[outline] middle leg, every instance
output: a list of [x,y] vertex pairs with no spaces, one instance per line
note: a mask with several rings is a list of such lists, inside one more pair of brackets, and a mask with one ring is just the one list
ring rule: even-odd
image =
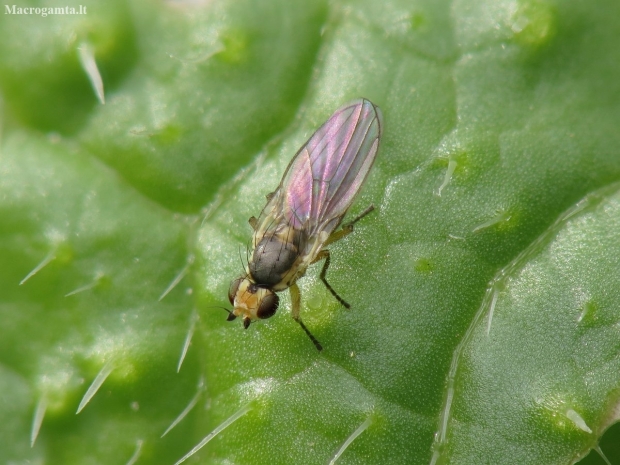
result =
[[319,277],[323,283],[330,292],[345,308],[350,309],[350,304],[343,299],[331,286],[326,279],[326,273],[329,267],[330,263],[330,251],[325,249],[320,251],[312,262],[315,263],[323,259],[325,260],[321,271]]

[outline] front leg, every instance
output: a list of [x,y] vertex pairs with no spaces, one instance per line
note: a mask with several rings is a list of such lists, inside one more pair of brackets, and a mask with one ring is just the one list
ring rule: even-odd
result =
[[302,321],[300,317],[301,305],[301,297],[299,288],[295,282],[289,288],[290,293],[291,297],[292,309],[292,317],[302,328],[318,350],[320,351],[322,350],[322,346],[316,338],[310,332]]

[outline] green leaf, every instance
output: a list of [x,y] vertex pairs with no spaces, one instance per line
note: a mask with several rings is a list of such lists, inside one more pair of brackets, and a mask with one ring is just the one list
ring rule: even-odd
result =
[[[80,68],[80,49],[90,48],[94,51],[100,72],[105,77],[105,84],[108,89],[116,88],[135,62],[136,52],[134,29],[126,3],[120,0],[103,3],[91,0],[59,3],[45,0],[3,5],[4,10],[0,19],[0,83],[4,99],[13,116],[28,126],[45,131],[56,131],[69,134],[75,133],[94,110],[96,100],[86,73]],[[76,13],[84,10],[84,14],[69,14],[71,10],[57,10],[71,7]]]
[[609,425],[618,421],[620,370],[619,344],[620,295],[615,285],[620,277],[617,265],[620,261],[617,245],[620,238],[620,184],[614,184],[589,195],[571,209],[506,267],[498,272],[476,317],[454,354],[443,413],[446,422],[439,435],[444,436],[445,449],[440,452],[447,463],[468,461],[502,463],[508,450],[513,463],[569,463],[597,445],[598,438]]
[[[0,17],[0,93],[4,101],[0,174],[0,462],[64,464],[115,463],[174,464],[197,445],[203,446],[187,463],[290,464],[573,463],[599,446],[613,464],[620,456],[620,429],[616,426],[620,388],[619,312],[620,132],[620,4],[613,1],[502,0],[309,2],[231,0],[156,3],[134,0],[130,2],[87,2],[87,15],[3,13]],[[353,308],[343,309],[318,279],[319,263],[300,280],[303,320],[325,349],[320,354],[289,314],[290,297],[283,291],[278,314],[243,331],[240,321],[226,322],[227,287],[242,271],[251,234],[248,218],[259,214],[293,155],[323,121],[344,102],[364,96],[381,107],[386,124],[377,161],[349,217],[374,203],[376,210],[356,224],[354,233],[332,246],[328,281]],[[92,83],[100,74],[106,103],[97,103]],[[97,68],[88,72],[79,48],[87,49]],[[601,464],[604,460],[591,453],[582,463]],[[58,7],[46,1],[20,7]]]
[[151,2],[135,2],[140,62],[125,84],[91,120],[82,137],[85,146],[94,154],[116,169],[144,194],[171,209],[194,213],[213,198],[219,187],[229,179],[265,145],[288,125],[298,106],[312,73],[312,68],[320,42],[319,32],[325,18],[325,7],[321,1],[297,5],[287,2],[254,2],[246,1],[213,2],[203,8],[156,6]]

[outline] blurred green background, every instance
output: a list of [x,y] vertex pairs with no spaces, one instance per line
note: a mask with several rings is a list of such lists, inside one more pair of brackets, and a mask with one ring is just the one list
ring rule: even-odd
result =
[[[606,463],[593,449],[599,447],[612,464],[620,463],[620,429],[617,424],[620,393],[620,285],[620,3],[613,0],[435,0],[341,1],[239,0],[64,2],[47,1],[2,5],[0,29],[0,462],[15,464],[173,464],[207,436],[210,441],[186,463],[225,464],[481,464],[535,464]],[[244,331],[239,323],[225,321],[229,281],[241,274],[251,230],[246,220],[259,212],[296,151],[337,107],[363,96],[382,108],[386,126],[377,162],[350,215],[374,203],[377,210],[356,225],[355,233],[331,247],[330,283],[353,307],[344,310],[318,280],[319,264],[300,281],[304,321],[326,349],[319,354],[289,315],[289,294],[282,293],[279,314]],[[82,5],[86,14],[44,14],[42,9]],[[162,435],[188,406],[193,407],[163,439]]]

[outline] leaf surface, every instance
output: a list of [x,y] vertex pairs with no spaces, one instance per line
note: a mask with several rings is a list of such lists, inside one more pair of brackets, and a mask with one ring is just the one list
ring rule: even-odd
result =
[[[620,6],[614,1],[488,0],[349,2],[230,1],[153,3],[138,1],[86,4],[88,15],[0,15],[0,92],[4,103],[0,161],[0,269],[0,461],[61,463],[175,463],[204,438],[210,440],[188,463],[288,464],[437,463],[573,463],[593,449],[618,416],[618,254],[620,147]],[[247,219],[258,214],[296,151],[338,106],[361,96],[381,107],[386,125],[377,161],[349,217],[374,204],[377,210],[356,224],[354,233],[332,246],[328,281],[353,308],[344,310],[319,281],[319,263],[300,281],[303,320],[325,348],[320,354],[289,315],[290,299],[284,292],[277,315],[244,331],[238,321],[229,323],[223,310],[230,281],[242,273],[251,232]],[[89,46],[105,86],[105,105],[98,104],[77,48]],[[620,456],[617,425],[603,437],[601,448],[613,464]],[[165,437],[160,436],[189,405],[194,407]],[[592,453],[582,463],[604,463]]]

